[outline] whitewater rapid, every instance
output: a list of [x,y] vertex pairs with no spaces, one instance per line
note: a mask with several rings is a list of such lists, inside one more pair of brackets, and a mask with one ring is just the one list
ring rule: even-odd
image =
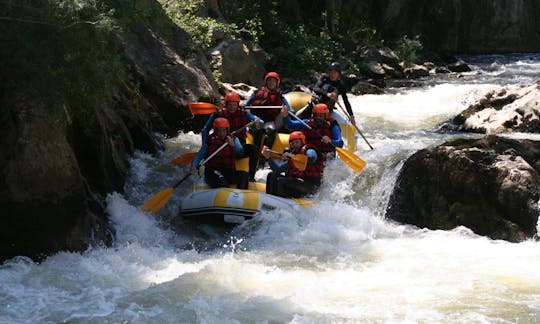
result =
[[431,83],[411,89],[398,89],[391,94],[350,97],[358,123],[374,150],[370,150],[359,137],[357,154],[369,163],[362,173],[356,174],[337,159],[327,168],[317,207],[293,213],[287,210],[266,212],[245,223],[226,235],[211,228],[191,229],[174,220],[187,186],[178,189],[167,206],[155,216],[143,213],[138,206],[147,198],[181,178],[185,172],[168,161],[182,153],[198,150],[201,136],[190,133],[166,140],[166,150],[157,158],[138,151],[132,159],[130,174],[124,193],[111,193],[107,198],[107,209],[116,231],[116,239],[112,247],[94,247],[83,253],[58,253],[37,264],[24,257],[15,258],[0,266],[0,323],[376,323],[530,323],[540,318],[540,243],[532,240],[517,244],[480,237],[462,226],[451,231],[433,231],[395,223],[383,218],[394,183],[405,159],[416,151],[454,138],[480,135],[448,134],[436,132],[437,125],[453,117],[486,92],[500,84],[499,78],[510,69],[525,66],[524,79],[540,75],[540,65],[533,59],[500,61],[498,67],[480,60],[479,68],[460,80]]

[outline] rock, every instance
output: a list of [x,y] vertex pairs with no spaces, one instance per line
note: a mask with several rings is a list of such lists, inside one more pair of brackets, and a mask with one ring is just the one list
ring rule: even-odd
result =
[[247,42],[240,40],[233,40],[229,39],[220,43],[210,51],[212,59],[211,63],[214,71],[221,75],[221,81],[225,83],[246,83],[259,87],[264,85],[263,79],[266,73],[264,65],[270,60],[268,54],[258,46],[251,42]]
[[471,69],[464,61],[460,60],[456,62],[448,65],[447,64],[447,68],[452,72],[460,73],[463,72],[467,72],[471,71]]
[[222,86],[224,88],[225,92],[235,92],[240,96],[242,100],[244,100],[248,99],[253,92],[257,90],[257,88],[244,83],[240,83],[232,85],[232,84],[227,83],[223,83]]
[[211,102],[220,100],[219,88],[213,78],[207,58],[201,51],[191,56],[182,57],[177,53],[187,53],[191,52],[185,47],[189,42],[187,33],[174,25],[168,33],[167,37],[160,34],[158,26],[155,31],[150,24],[134,24],[124,33],[118,36],[122,42],[128,63],[132,66],[133,78],[139,85],[139,89],[130,91],[137,93],[130,95],[130,100],[136,99],[133,95],[142,97],[144,107],[136,110],[150,119],[146,127],[174,137],[180,129],[192,128],[191,119],[191,114],[187,108],[188,103],[198,101],[202,98]]
[[[157,154],[160,144],[153,135],[155,131],[176,136],[178,129],[193,128],[191,115],[186,105],[203,97],[205,101],[220,100],[220,94],[205,54],[187,50],[187,34],[169,21],[171,28],[153,27],[149,20],[130,24],[128,29],[117,36],[123,47],[131,84],[121,84],[102,100],[82,107],[63,102],[50,105],[30,94],[29,90],[10,82],[2,83],[0,101],[0,200],[0,261],[19,255],[25,255],[37,260],[59,251],[85,251],[90,244],[109,244],[112,240],[112,229],[109,225],[105,209],[104,197],[110,192],[122,192],[129,165],[129,159],[135,149]],[[161,9],[157,1],[149,0],[157,11]]]
[[478,234],[487,236],[493,239],[501,239],[517,242],[533,237],[536,233],[536,226],[538,219],[538,208],[537,203],[540,198],[540,142],[525,140],[520,141],[491,136],[479,140],[469,139],[461,139],[435,147],[418,151],[406,161],[400,173],[387,209],[386,217],[400,222],[428,228],[449,230],[458,226],[466,226]]
[[429,76],[429,70],[426,66],[422,65],[413,64],[412,66],[404,68],[404,72],[406,77],[412,79],[414,79]]
[[511,131],[515,131],[535,133],[540,133],[540,88],[535,84],[531,85],[513,85],[499,88],[489,92],[454,118],[450,123],[460,130],[474,132],[492,134]]
[[[8,137],[13,137],[14,141],[8,144],[0,143],[6,149],[0,163],[0,208],[2,212],[0,219],[0,261],[19,255],[29,256],[36,260],[40,260],[49,254],[60,250],[79,251],[86,249],[89,243],[100,243],[109,244],[112,240],[112,230],[104,215],[102,201],[99,196],[90,191],[89,181],[96,182],[98,178],[85,180],[76,152],[67,137],[69,125],[64,119],[50,116],[50,110],[37,103],[20,100],[8,113],[12,118],[4,119],[6,111],[2,111],[0,119],[15,124],[9,125],[1,124],[2,133]],[[97,155],[90,158],[84,165],[106,163],[109,168],[102,173],[105,177],[104,183],[121,180],[117,185],[123,184],[116,169],[109,160],[100,160],[105,157]],[[95,142],[86,147],[88,153],[94,153]],[[127,167],[127,160],[121,160],[122,167]]]
[[355,60],[359,62],[360,71],[368,77],[382,79],[391,77],[392,78],[399,78],[403,77],[403,72],[399,62],[399,58],[393,51],[386,47],[364,46],[355,55]]
[[385,93],[384,88],[384,80],[379,80],[382,81],[382,86],[380,86],[372,82],[369,82],[370,80],[367,81],[360,81],[355,84],[351,89],[350,93],[355,95],[374,94],[383,94]]

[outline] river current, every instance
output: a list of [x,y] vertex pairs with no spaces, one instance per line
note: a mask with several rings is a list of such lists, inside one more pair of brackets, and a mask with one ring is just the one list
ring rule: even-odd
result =
[[[366,169],[358,175],[337,159],[325,171],[325,182],[319,194],[320,204],[298,212],[286,210],[267,212],[225,234],[212,228],[191,228],[173,219],[188,185],[178,188],[169,203],[155,216],[143,213],[138,206],[148,198],[181,178],[184,171],[170,164],[170,160],[180,154],[199,149],[200,135],[189,133],[166,139],[166,150],[156,158],[141,152],[135,154],[124,193],[111,193],[107,198],[107,207],[116,231],[113,247],[93,247],[82,253],[58,253],[37,264],[24,257],[17,257],[0,265],[0,323],[533,323],[540,319],[540,243],[532,240],[517,244],[480,237],[463,226],[450,231],[434,231],[396,223],[383,218],[387,203],[403,161],[417,150],[460,137],[481,137],[473,134],[445,134],[436,131],[438,125],[456,115],[489,90],[501,85],[534,82],[540,78],[540,54],[462,57],[474,70],[459,76],[439,76],[416,81],[408,87],[391,88],[390,94],[350,96],[358,123],[374,150],[370,150],[360,136],[358,155],[368,162]],[[511,134],[522,138],[527,134]]]

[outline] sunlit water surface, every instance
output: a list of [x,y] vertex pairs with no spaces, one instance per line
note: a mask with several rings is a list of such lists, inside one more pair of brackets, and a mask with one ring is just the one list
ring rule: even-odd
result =
[[476,69],[461,76],[423,80],[412,89],[393,89],[392,94],[350,97],[358,122],[374,150],[370,150],[360,137],[358,154],[369,163],[365,171],[357,175],[337,159],[325,170],[325,182],[319,194],[320,205],[297,213],[286,209],[265,213],[225,234],[213,228],[192,228],[174,218],[189,184],[179,187],[168,205],[155,216],[142,213],[138,206],[149,197],[181,178],[185,171],[169,164],[170,160],[180,154],[199,149],[199,134],[183,134],[166,140],[167,149],[157,158],[139,152],[134,157],[124,194],[112,193],[107,199],[107,208],[117,233],[113,247],[94,247],[83,253],[57,253],[38,265],[23,257],[15,258],[0,266],[0,323],[188,323],[382,323],[386,322],[457,323],[535,323],[540,317],[540,244],[534,240],[516,244],[479,237],[463,226],[451,231],[433,231],[394,223],[384,219],[385,209],[398,173],[405,159],[416,151],[454,138],[480,135],[444,134],[435,131],[438,125],[459,113],[487,91],[501,84],[530,83],[540,77],[540,56],[532,55],[464,57]]

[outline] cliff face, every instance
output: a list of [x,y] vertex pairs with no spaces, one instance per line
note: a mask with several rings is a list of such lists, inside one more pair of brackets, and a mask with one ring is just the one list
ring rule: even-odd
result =
[[[79,107],[67,103],[51,106],[46,99],[33,96],[27,87],[13,82],[0,82],[0,204],[0,261],[19,255],[25,255],[38,260],[59,250],[82,251],[92,242],[110,242],[113,236],[103,205],[104,198],[109,192],[122,191],[129,164],[129,158],[135,149],[156,153],[160,145],[154,138],[153,132],[173,134],[181,127],[190,127],[190,114],[186,104],[201,99],[218,100],[219,94],[205,56],[188,50],[188,35],[171,23],[169,28],[157,27],[145,21],[131,26],[118,35],[124,50],[124,61],[128,67],[131,81],[111,90],[111,96],[91,105]],[[161,10],[156,2],[151,3]],[[84,96],[84,88],[79,91]]]
[[396,36],[406,33],[410,35],[418,34],[423,36],[426,47],[456,53],[533,52],[540,51],[540,21],[536,18],[540,13],[540,2],[533,0],[486,0],[468,1],[464,0],[406,1],[386,1],[386,5],[381,8],[382,15],[379,25],[385,35]]
[[[299,0],[294,4],[288,3],[282,13],[304,21],[319,23],[320,11],[336,12],[341,24],[348,30],[345,37],[353,37],[360,29],[362,23],[367,23],[377,29],[385,40],[392,40],[404,35],[420,35],[426,49],[452,53],[497,53],[520,52],[540,52],[540,22],[537,18],[540,14],[540,2],[533,0],[400,0],[372,0],[350,1],[321,0],[313,2]],[[332,15],[327,15],[328,25],[332,27]]]

